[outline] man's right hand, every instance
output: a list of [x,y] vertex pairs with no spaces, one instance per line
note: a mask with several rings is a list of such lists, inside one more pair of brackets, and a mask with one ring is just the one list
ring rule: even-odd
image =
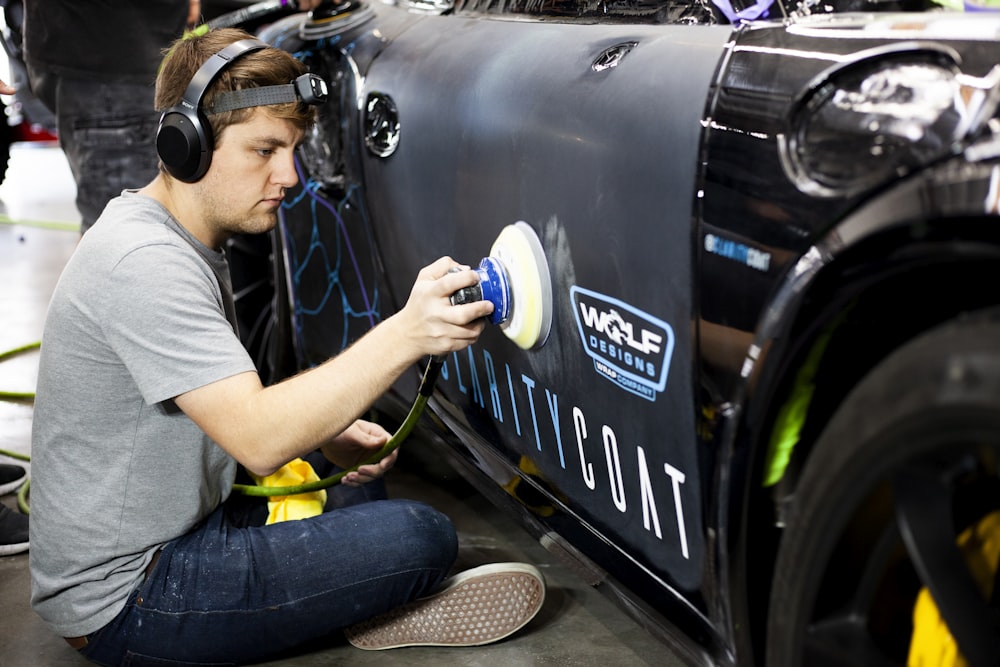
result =
[[425,355],[441,356],[451,352],[463,349],[477,340],[485,325],[485,318],[493,312],[493,304],[487,300],[453,306],[450,300],[451,295],[464,288],[471,287],[479,282],[478,274],[466,266],[459,265],[449,257],[443,257],[420,271],[405,306],[397,315],[407,325],[401,329],[408,334],[400,343],[413,346],[415,359]]

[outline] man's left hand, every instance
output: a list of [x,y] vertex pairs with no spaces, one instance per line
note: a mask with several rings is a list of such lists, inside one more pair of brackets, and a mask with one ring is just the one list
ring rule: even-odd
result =
[[[354,467],[378,452],[390,438],[390,434],[380,425],[364,420],[357,420],[343,432],[322,446],[321,450],[326,458],[342,468],[347,469]],[[361,466],[357,471],[346,473],[341,483],[350,486],[359,486],[382,477],[395,464],[398,454],[397,449],[377,463]]]

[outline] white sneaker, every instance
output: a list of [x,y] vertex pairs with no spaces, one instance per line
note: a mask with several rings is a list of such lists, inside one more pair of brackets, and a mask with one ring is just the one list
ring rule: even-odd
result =
[[414,646],[478,646],[498,641],[516,632],[529,622],[541,608],[545,597],[545,584],[541,573],[532,565],[520,563],[501,563],[481,566],[461,573],[445,581],[438,592],[351,627],[344,631],[348,641],[358,649],[377,650]]

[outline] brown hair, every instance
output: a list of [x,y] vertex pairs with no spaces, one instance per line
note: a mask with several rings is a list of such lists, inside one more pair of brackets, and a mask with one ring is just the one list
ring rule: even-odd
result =
[[[179,39],[167,50],[156,81],[155,98],[156,110],[163,111],[179,104],[189,83],[201,66],[214,55],[230,44],[243,39],[253,39],[253,35],[239,29],[223,28]],[[289,53],[273,47],[243,54],[224,68],[205,93],[202,100],[202,109],[210,109],[219,91],[231,91],[263,86],[288,84],[306,71],[306,67]],[[216,145],[220,141],[226,127],[247,121],[255,108],[261,108],[274,117],[291,121],[299,130],[306,130],[315,120],[315,107],[299,102],[292,102],[272,105],[233,110],[207,116]]]

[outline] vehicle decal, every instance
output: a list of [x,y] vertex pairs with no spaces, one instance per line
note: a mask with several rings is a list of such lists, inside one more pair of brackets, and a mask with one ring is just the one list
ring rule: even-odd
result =
[[668,372],[674,344],[674,334],[670,325],[620,300],[573,285],[570,290],[576,321],[585,352],[593,359],[596,373],[632,393],[652,401],[666,388]]
[[[610,517],[640,513],[643,530],[660,542],[676,540],[680,562],[691,564],[692,553],[702,550],[689,542],[689,527],[694,529],[685,513],[686,505],[696,506],[697,489],[692,487],[686,473],[669,462],[651,460],[660,452],[637,443],[630,447],[621,440],[618,429],[606,419],[589,415],[578,405],[565,406],[560,403],[559,392],[538,382],[536,378],[512,368],[506,361],[501,369],[490,350],[477,345],[451,354],[442,367],[440,381],[456,388],[499,425],[513,424],[517,437],[527,439],[529,452],[546,472],[545,477],[561,489],[582,483],[593,495],[594,502],[587,504],[587,510],[611,522]],[[526,411],[523,429],[518,413]],[[687,578],[675,569],[671,573],[681,579]],[[558,462],[558,469],[544,463],[548,462]],[[564,436],[573,440],[564,444]],[[569,420],[562,429],[563,418]]]
[[704,240],[704,249],[708,252],[737,262],[757,271],[766,272],[770,268],[771,253],[754,248],[742,243],[707,233]]

